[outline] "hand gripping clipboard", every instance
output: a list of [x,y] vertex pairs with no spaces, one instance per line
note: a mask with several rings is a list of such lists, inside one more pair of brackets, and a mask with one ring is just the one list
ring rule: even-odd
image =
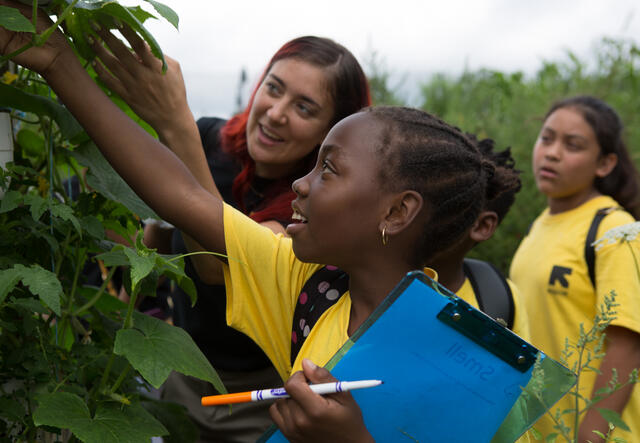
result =
[[[380,379],[385,382],[382,386],[351,392],[362,411],[366,426],[377,442],[512,442],[525,432],[537,419],[575,384],[576,378],[573,373],[532,346],[419,271],[408,274],[326,365],[339,380]],[[258,441],[285,442],[284,436],[274,428]]]

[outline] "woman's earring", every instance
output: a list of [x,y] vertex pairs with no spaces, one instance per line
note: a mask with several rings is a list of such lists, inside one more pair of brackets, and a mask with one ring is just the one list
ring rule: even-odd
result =
[[384,226],[382,232],[382,243],[383,245],[387,245],[388,241],[388,237],[386,233],[386,226]]

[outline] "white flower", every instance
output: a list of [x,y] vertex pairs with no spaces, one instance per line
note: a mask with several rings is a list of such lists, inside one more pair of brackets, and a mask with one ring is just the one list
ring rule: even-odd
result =
[[614,228],[606,232],[600,239],[596,240],[593,244],[596,248],[598,250],[607,244],[612,244],[618,242],[629,242],[635,240],[640,232],[640,222],[635,222],[623,225]]

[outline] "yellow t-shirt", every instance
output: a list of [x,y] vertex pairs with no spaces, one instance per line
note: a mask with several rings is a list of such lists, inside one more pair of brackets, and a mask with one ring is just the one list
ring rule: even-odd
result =
[[[583,324],[587,331],[592,325],[597,311],[603,304],[604,296],[612,290],[616,290],[617,318],[610,323],[640,333],[640,282],[629,247],[621,243],[607,245],[595,251],[596,291],[592,286],[584,256],[584,246],[587,233],[597,209],[619,206],[614,200],[607,196],[599,196],[572,210],[554,215],[549,214],[548,208],[535,220],[528,235],[522,241],[513,259],[509,275],[520,291],[531,323],[531,343],[553,358],[559,360],[567,337],[573,345],[579,337],[579,325]],[[631,434],[616,429],[615,435],[623,437],[629,442],[640,442],[640,389],[636,386],[623,412],[623,420],[632,429]],[[596,238],[600,238],[608,230],[634,221],[631,215],[621,210],[612,212],[601,221]],[[580,386],[582,395],[590,398],[596,374],[587,370],[581,377]],[[555,432],[551,420],[545,417],[534,426],[546,435]],[[573,396],[567,395],[554,407],[562,409],[572,408]],[[568,362],[570,369],[577,358],[575,352]],[[640,251],[636,251],[636,256],[640,258]]]
[[[511,290],[514,304],[514,311],[513,332],[526,341],[530,341],[530,335],[528,317],[524,308],[522,298],[516,286],[508,278],[507,281]],[[456,295],[477,309],[479,308],[478,302],[472,286],[468,278],[465,278],[464,283],[456,293]]]
[[[283,380],[287,380],[292,373],[301,370],[302,358],[308,358],[320,366],[324,366],[336,352],[349,338],[347,333],[351,306],[350,296],[348,291],[332,306],[323,313],[309,333],[292,367],[290,360],[293,316],[298,297],[305,283],[322,265],[302,262],[295,257],[291,240],[258,224],[240,212],[224,204],[224,226],[228,265],[223,267],[227,298],[226,318],[228,325],[245,333],[256,342],[270,359]],[[432,270],[430,277],[435,278],[435,274]]]

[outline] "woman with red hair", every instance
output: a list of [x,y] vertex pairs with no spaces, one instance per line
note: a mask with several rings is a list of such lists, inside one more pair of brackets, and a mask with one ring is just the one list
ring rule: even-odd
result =
[[[227,121],[216,118],[201,118],[196,123],[187,103],[184,84],[178,62],[167,57],[168,71],[161,76],[161,63],[132,31],[123,27],[120,31],[131,44],[135,55],[108,31],[97,30],[111,52],[96,42],[94,48],[102,63],[94,62],[95,69],[102,81],[127,102],[135,112],[155,129],[163,143],[173,149],[203,186],[275,232],[283,233],[292,216],[291,201],[296,197],[290,186],[296,178],[306,174],[313,166],[318,148],[328,131],[336,122],[370,104],[368,83],[359,63],[347,49],[329,39],[310,36],[297,38],[284,44],[270,60],[244,111]],[[188,332],[218,372],[228,391],[245,391],[280,385],[282,381],[262,350],[244,334],[227,326],[225,293],[220,262],[210,255],[197,255],[186,259],[185,270],[196,284],[199,299],[192,308],[189,297],[178,288],[170,294],[174,305],[173,322]],[[227,406],[204,408],[200,405],[200,397],[217,393],[209,383],[173,372],[163,387],[162,395],[164,399],[185,405],[200,430],[200,441],[254,441],[271,424],[266,403],[261,402],[234,405],[231,415]],[[163,229],[159,223],[149,223],[145,229],[145,244],[166,253],[181,253],[187,250],[179,231]],[[200,246],[184,236],[189,250],[197,250]]]

